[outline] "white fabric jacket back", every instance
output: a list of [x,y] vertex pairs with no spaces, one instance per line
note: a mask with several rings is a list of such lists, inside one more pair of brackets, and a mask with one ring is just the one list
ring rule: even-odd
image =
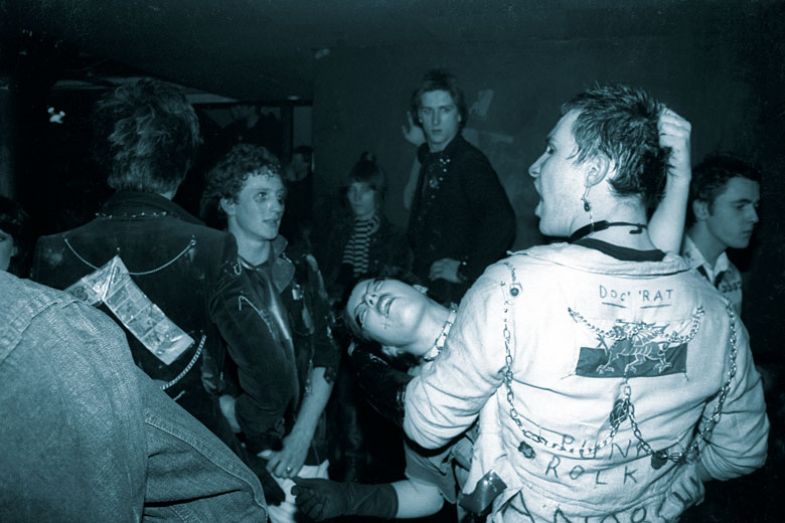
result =
[[[746,330],[719,293],[677,256],[667,255],[662,262],[623,262],[596,250],[576,245],[559,244],[528,249],[489,267],[464,298],[444,354],[407,386],[405,430],[418,444],[433,448],[444,445],[468,427],[481,411],[481,436],[475,447],[473,468],[464,492],[471,492],[481,475],[495,469],[509,487],[495,502],[495,521],[599,521],[612,515],[619,521],[670,521],[703,496],[696,459],[684,464],[666,459],[655,469],[649,450],[676,453],[688,449],[701,418],[710,418],[732,366],[736,368],[718,421],[710,437],[712,445],[701,444],[699,462],[713,478],[726,479],[751,472],[765,461],[768,425],[760,380],[751,358]],[[503,376],[505,365],[505,317],[509,333],[513,402],[520,426],[514,420]],[[612,434],[611,413],[616,403],[629,397],[635,422],[627,415]],[[729,340],[735,330],[737,353],[732,363]]]

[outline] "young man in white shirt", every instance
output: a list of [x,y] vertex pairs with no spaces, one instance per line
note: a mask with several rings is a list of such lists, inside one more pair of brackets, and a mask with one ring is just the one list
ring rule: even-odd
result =
[[729,259],[726,252],[728,248],[743,249],[748,246],[758,219],[757,209],[760,198],[760,170],[740,159],[726,154],[715,154],[708,157],[694,169],[690,191],[690,204],[691,212],[682,250],[682,254],[694,268],[712,283],[722,295],[732,302],[737,311],[741,312],[742,294],[742,279],[739,271]]

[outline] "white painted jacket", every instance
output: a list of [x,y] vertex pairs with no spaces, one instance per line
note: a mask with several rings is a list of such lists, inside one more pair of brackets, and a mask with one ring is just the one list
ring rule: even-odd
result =
[[[753,364],[746,331],[725,300],[678,256],[668,254],[662,262],[621,261],[599,251],[577,245],[557,244],[525,250],[489,267],[464,298],[443,354],[406,388],[405,433],[419,444],[431,448],[442,446],[470,426],[482,409],[480,440],[476,443],[471,474],[463,492],[471,492],[480,476],[493,469],[506,481],[508,489],[496,499],[490,521],[672,521],[704,495],[697,462],[715,479],[728,479],[748,473],[765,463],[768,426],[760,379]],[[673,453],[685,451],[693,440],[695,427],[713,415],[724,384],[728,391],[708,445],[701,437],[700,453],[686,463],[679,463]],[[611,411],[628,392],[640,438],[636,436],[630,416],[623,418],[612,435]],[[509,333],[512,402],[521,426],[515,423],[503,378],[505,363],[505,317]],[[650,452],[665,450],[673,456],[654,469]],[[735,332],[737,351],[731,351],[731,333]],[[727,380],[732,367],[736,369],[732,380]]]

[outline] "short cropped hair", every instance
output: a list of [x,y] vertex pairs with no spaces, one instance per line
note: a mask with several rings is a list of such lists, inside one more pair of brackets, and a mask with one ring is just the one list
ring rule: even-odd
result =
[[96,127],[103,133],[108,143],[103,151],[111,163],[111,172],[107,181],[109,186],[118,190],[123,189],[157,193],[163,193],[176,190],[190,167],[198,146],[201,142],[197,115],[179,88],[161,81],[145,78],[119,87],[99,101],[96,108]]
[[[693,169],[690,186],[689,209],[692,209],[693,202],[702,201],[707,203],[711,213],[715,200],[725,189],[729,180],[736,177],[742,177],[760,184],[762,177],[761,169],[753,163],[731,153],[716,152],[709,155]],[[688,215],[688,223],[694,223],[694,216],[691,211]]]
[[206,185],[200,204],[200,216],[210,225],[223,229],[227,223],[225,214],[220,205],[220,199],[225,198],[235,202],[250,175],[262,175],[279,177],[283,180],[280,164],[276,156],[264,147],[256,145],[242,143],[234,146],[207,174]]
[[578,164],[601,153],[615,164],[617,173],[610,182],[613,189],[620,197],[639,196],[648,208],[654,208],[661,197],[666,179],[670,150],[659,145],[658,119],[664,106],[642,89],[617,84],[613,85],[596,86],[574,97],[562,106],[562,114],[575,110],[579,111],[572,130],[578,149],[574,159]]
[[462,89],[458,86],[457,79],[450,73],[443,69],[432,69],[425,74],[419,88],[413,92],[410,101],[410,112],[417,126],[422,126],[417,116],[421,103],[422,95],[428,92],[437,91],[446,91],[451,95],[452,99],[455,104],[460,116],[460,129],[463,128],[468,120],[468,109]]

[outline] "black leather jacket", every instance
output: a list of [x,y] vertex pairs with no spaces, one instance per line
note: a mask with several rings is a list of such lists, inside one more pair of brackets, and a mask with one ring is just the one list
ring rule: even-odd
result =
[[[64,289],[119,255],[127,267],[135,283],[175,324],[196,340],[178,359],[168,366],[159,360],[129,333],[128,339],[135,363],[154,379],[168,382],[175,379],[191,364],[189,371],[166,391],[183,407],[214,431],[218,431],[220,416],[215,399],[202,384],[204,355],[222,362],[221,325],[215,321],[219,307],[226,307],[226,289],[236,288],[239,272],[236,243],[230,234],[206,227],[197,219],[169,200],[156,194],[130,191],[118,191],[102,208],[95,219],[85,225],[63,233],[42,237],[35,248],[32,279],[55,288]],[[199,342],[205,336],[203,355],[193,362]],[[217,372],[213,371],[207,376],[214,378]]]

